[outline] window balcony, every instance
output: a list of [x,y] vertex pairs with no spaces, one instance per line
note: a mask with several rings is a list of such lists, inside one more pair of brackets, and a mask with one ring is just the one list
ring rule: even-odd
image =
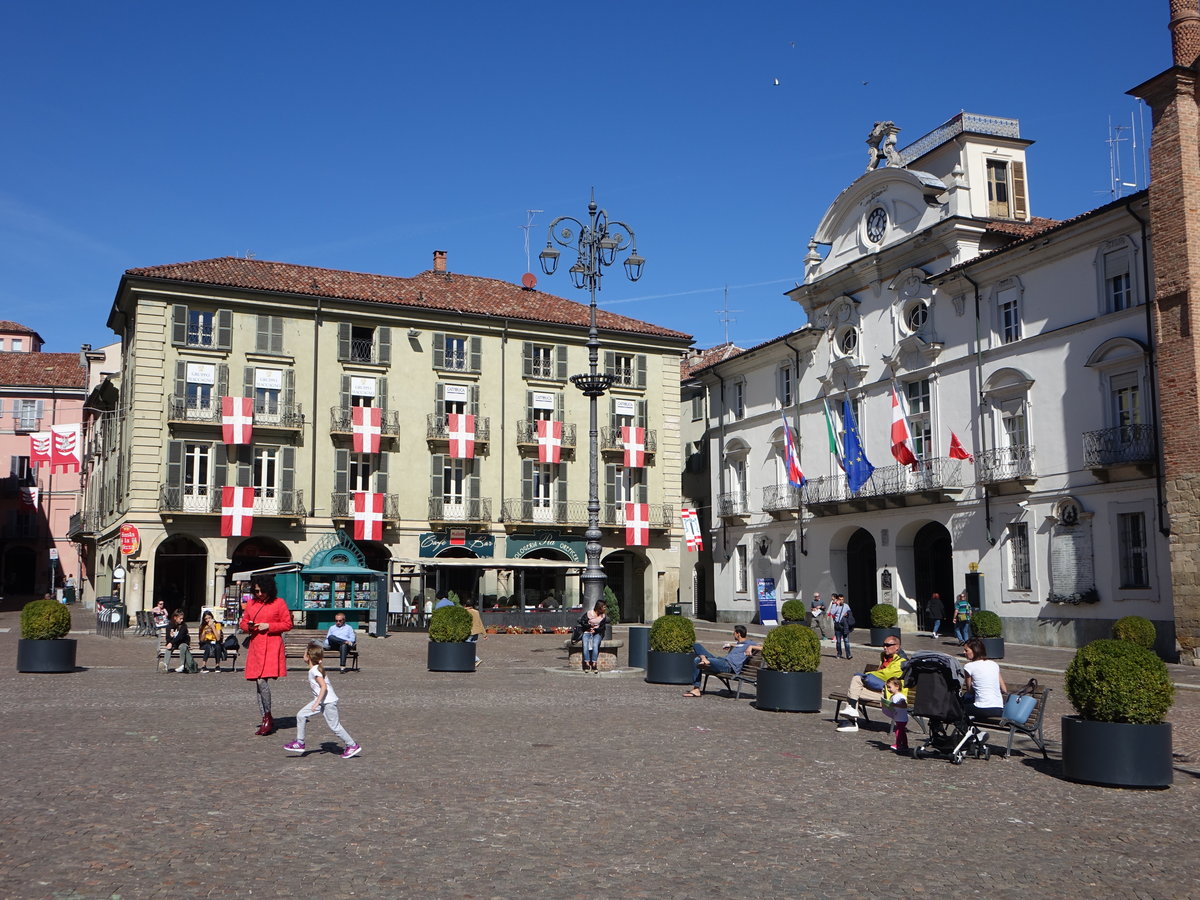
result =
[[719,517],[743,519],[749,516],[748,497],[746,491],[735,491],[722,494],[717,498],[717,513]]
[[[352,407],[338,407],[331,408],[330,426],[331,434],[336,435],[353,435]],[[392,438],[398,437],[400,433],[400,427],[399,412],[395,410],[381,410],[381,437]]]
[[[176,485],[161,485],[158,509],[160,514],[209,515],[221,516],[221,487],[202,486],[186,488]],[[302,518],[306,515],[302,490],[286,491],[276,489],[260,492],[255,496],[253,510],[254,516],[294,519]]]
[[10,430],[16,433],[25,433],[36,432],[40,430],[44,419],[32,414],[25,414],[23,411],[0,417],[1,430]]
[[429,498],[429,520],[432,525],[445,524],[490,524],[492,519],[490,498],[459,498],[449,499],[438,496]]
[[[605,426],[600,428],[599,443],[602,454],[623,455],[625,449],[622,440],[620,427]],[[645,446],[644,450],[648,461],[657,451],[656,429],[645,429]]]
[[89,538],[93,538],[97,535],[99,516],[93,512],[76,512],[70,518],[68,526],[68,537],[72,540],[79,540]]
[[763,488],[763,510],[777,519],[790,518],[798,515],[802,499],[801,491],[788,483],[767,486]]
[[[330,517],[334,519],[354,520],[353,503],[354,492],[331,493]],[[400,520],[400,507],[398,494],[384,494],[383,519],[385,523],[394,523]]]
[[963,491],[962,460],[946,458],[926,459],[915,473],[908,466],[896,465],[876,468],[868,481],[856,492],[852,492],[846,476],[824,476],[808,479],[802,491],[805,507],[815,516],[819,516],[874,509],[896,508],[944,502],[954,499]]
[[1037,478],[1035,471],[1034,447],[1026,445],[1017,445],[979,452],[976,457],[976,479],[979,484],[1001,487],[1008,486],[1025,487],[1034,483]]
[[1123,468],[1132,469],[1137,476],[1147,476],[1153,474],[1157,456],[1157,444],[1154,426],[1139,424],[1114,427],[1083,433],[1084,463],[1100,481],[1108,481]]
[[[648,527],[652,530],[665,530],[669,528],[674,516],[678,516],[678,508],[672,505],[660,504],[647,504],[648,520]],[[600,525],[604,528],[624,529],[626,525],[625,510],[625,501],[616,503],[602,503],[600,511]],[[586,524],[586,503],[584,507],[584,524]]]
[[[522,420],[516,424],[516,440],[519,453],[524,457],[538,455],[538,447],[537,424],[536,420]],[[573,457],[576,449],[576,427],[574,423],[562,423],[561,453],[564,458]]]
[[[450,436],[446,417],[434,414],[427,414],[427,441],[435,445],[448,445]],[[475,433],[474,442],[477,448],[481,445],[487,445],[490,441],[490,417],[482,416],[475,416]]]
[[372,339],[359,339],[350,340],[348,346],[348,354],[339,354],[339,361],[355,363],[376,364],[381,364],[383,360],[380,350],[379,341]]
[[[168,406],[168,421],[173,424],[195,424],[220,427],[222,423],[222,412],[220,398],[213,398],[209,403],[198,403],[187,398],[172,397]],[[253,429],[267,430],[298,431],[303,427],[305,419],[299,404],[255,404]]]
[[503,520],[506,526],[515,527],[525,526],[565,528],[578,528],[585,527],[587,523],[587,513],[586,502],[578,501],[546,500],[535,500],[520,498],[511,498],[503,500]]

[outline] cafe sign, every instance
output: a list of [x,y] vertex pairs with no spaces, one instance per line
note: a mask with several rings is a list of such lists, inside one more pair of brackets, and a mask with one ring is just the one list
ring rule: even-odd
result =
[[137,553],[140,548],[140,536],[138,528],[134,525],[126,523],[120,526],[119,532],[120,552],[124,555],[129,556]]
[[460,529],[451,529],[444,532],[428,532],[421,535],[419,547],[419,558],[430,558],[438,556],[441,552],[450,547],[461,547],[472,552],[478,557],[485,557],[489,558],[494,556],[495,540],[494,535],[464,532]]
[[522,558],[540,550],[551,549],[563,554],[570,562],[584,563],[586,553],[584,540],[562,540],[556,531],[542,531],[531,534],[515,534],[507,538],[507,557],[512,558]]

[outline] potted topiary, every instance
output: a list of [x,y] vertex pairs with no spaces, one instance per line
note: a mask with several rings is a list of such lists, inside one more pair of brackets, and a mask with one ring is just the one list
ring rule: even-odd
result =
[[1173,701],[1174,687],[1164,662],[1147,648],[1125,640],[1098,639],[1078,650],[1065,675],[1066,694],[1079,715],[1062,717],[1062,755],[1064,776],[1071,780],[1113,786],[1167,788],[1173,781],[1171,724],[1163,720]]
[[452,672],[471,672],[475,670],[475,644],[467,642],[471,630],[472,622],[470,613],[464,607],[453,605],[435,609],[430,619],[428,654],[428,667],[429,671]]
[[1129,641],[1151,650],[1154,648],[1157,638],[1156,628],[1151,621],[1141,616],[1129,615],[1117,620],[1112,627],[1112,639]]
[[664,615],[655,620],[650,627],[645,681],[650,683],[678,685],[691,685],[693,680],[693,665],[696,639],[694,625],[690,619],[679,615]]
[[1004,640],[1002,636],[1002,622],[998,614],[989,610],[979,610],[973,613],[971,620],[972,633],[983,640],[988,658],[995,660],[1004,658],[1005,649]]
[[783,603],[780,611],[783,625],[801,625],[806,624],[807,610],[802,600],[796,598],[792,598]]
[[890,604],[882,603],[872,606],[869,613],[870,623],[870,646],[882,646],[886,637],[891,636],[900,637],[901,633],[897,626],[898,618],[896,607]]
[[42,599],[30,602],[23,607],[20,618],[21,637],[18,642],[17,659],[17,671],[27,673],[49,673],[70,672],[76,669],[77,640],[66,638],[71,626],[71,617],[69,608],[52,599]]
[[765,638],[761,651],[762,661],[757,677],[757,708],[780,711],[817,712],[822,708],[822,678],[819,670],[820,656],[820,641],[810,628],[799,624],[788,624],[772,629]]

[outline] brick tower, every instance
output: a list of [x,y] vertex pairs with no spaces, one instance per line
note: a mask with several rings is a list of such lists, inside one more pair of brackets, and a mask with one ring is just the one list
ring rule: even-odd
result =
[[1169,0],[1173,67],[1128,92],[1146,101],[1152,109],[1153,127],[1150,155],[1151,184],[1149,188],[1154,269],[1154,296],[1152,307],[1160,414],[1166,526],[1170,528],[1171,572],[1177,638],[1181,648],[1181,661],[1200,665],[1200,390],[1200,129],[1200,67],[1200,0]]

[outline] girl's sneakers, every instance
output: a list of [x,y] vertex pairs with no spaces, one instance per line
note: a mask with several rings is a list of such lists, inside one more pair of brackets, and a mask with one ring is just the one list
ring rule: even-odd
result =
[[362,751],[362,747],[356,744],[352,744],[347,746],[341,756],[342,759],[348,759],[357,755]]
[[301,753],[305,752],[305,745],[303,741],[294,740],[284,745],[283,749],[284,749],[290,752]]

